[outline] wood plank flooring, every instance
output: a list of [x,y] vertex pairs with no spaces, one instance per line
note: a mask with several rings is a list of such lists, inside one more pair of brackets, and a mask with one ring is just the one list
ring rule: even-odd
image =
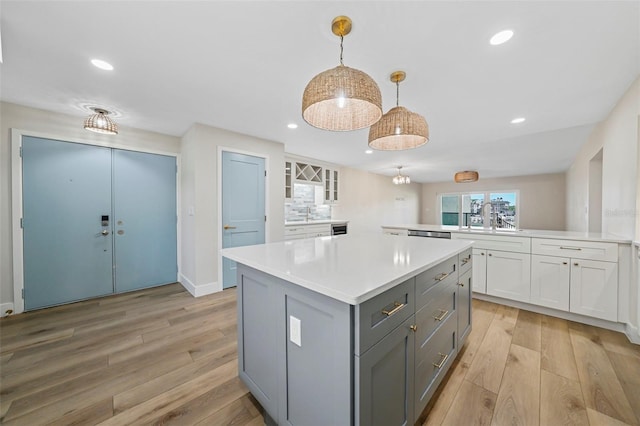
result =
[[[8,425],[131,425],[154,424],[197,425],[263,425],[262,409],[237,377],[235,289],[195,299],[178,284],[160,287],[42,310],[0,320],[0,423]],[[482,301],[473,300],[473,329],[464,347],[420,420],[425,425],[633,425],[640,425],[640,347],[630,344],[622,334]]]

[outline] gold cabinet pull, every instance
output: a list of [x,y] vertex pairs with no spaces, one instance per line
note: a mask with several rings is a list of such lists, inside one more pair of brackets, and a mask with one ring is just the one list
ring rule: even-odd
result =
[[440,309],[440,316],[434,316],[433,318],[438,321],[442,321],[446,316],[449,312],[448,310],[444,310]]
[[413,332],[416,332],[417,330],[417,325],[411,325],[410,328]]
[[464,258],[462,259],[462,263],[463,265],[468,263],[471,259],[470,257],[468,258]]
[[458,286],[464,287],[464,283],[461,282],[457,284],[460,285]]
[[393,315],[402,309],[405,305],[404,303],[394,302],[394,306],[395,306],[392,310],[388,311],[389,310],[383,310],[382,313],[383,314],[389,317]]
[[450,273],[442,273],[435,277],[436,282],[437,281],[441,281],[445,279],[449,274]]
[[232,229],[236,229],[236,227],[234,226],[227,225],[225,224],[223,228],[226,230]]
[[439,369],[445,364],[449,356],[450,355],[446,354],[438,353],[438,354],[441,358],[440,362],[438,363],[433,363],[433,366]]

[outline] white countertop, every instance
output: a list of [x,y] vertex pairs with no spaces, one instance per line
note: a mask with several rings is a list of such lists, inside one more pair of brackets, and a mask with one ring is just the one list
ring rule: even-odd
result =
[[300,226],[307,225],[328,224],[337,224],[348,223],[348,221],[344,220],[335,220],[331,219],[333,220],[320,220],[298,221],[285,221],[285,226]]
[[455,233],[493,235],[523,237],[528,237],[575,240],[590,241],[603,241],[630,244],[631,240],[618,235],[601,233],[546,230],[532,230],[528,229],[511,231],[507,230],[497,230],[473,228],[469,230],[465,227],[445,225],[413,224],[404,224],[400,225],[383,225],[382,228],[399,229],[403,229],[450,232]]
[[380,234],[360,234],[322,237],[288,241],[225,249],[221,251],[222,256],[324,295],[352,305],[361,303],[421,272],[472,246],[472,241],[402,237]]

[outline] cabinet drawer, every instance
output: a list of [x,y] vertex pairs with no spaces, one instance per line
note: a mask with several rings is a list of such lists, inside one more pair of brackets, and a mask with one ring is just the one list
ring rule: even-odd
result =
[[431,337],[435,330],[445,322],[450,316],[455,315],[456,306],[455,302],[457,290],[457,280],[448,280],[439,283],[435,286],[431,287],[425,295],[426,303],[416,314],[416,323],[417,327],[416,334],[416,341],[418,345],[422,344]]
[[427,294],[430,288],[443,281],[457,280],[457,266],[458,260],[457,256],[453,256],[445,261],[422,273],[416,276],[416,306],[418,310],[427,303],[429,297]]
[[284,233],[285,237],[291,236],[295,236],[304,237],[304,236],[307,232],[307,227],[303,226],[288,227],[288,225],[285,229]]
[[364,353],[372,346],[395,328],[415,312],[415,280],[412,278],[363,303],[355,306],[355,317],[356,321],[355,336],[355,353],[359,355]]
[[472,232],[470,233],[452,233],[452,239],[457,239],[470,240],[474,241],[474,248],[495,250],[524,253],[531,253],[531,237],[522,237],[498,235],[486,235]]
[[448,369],[455,359],[457,349],[456,342],[457,317],[453,314],[446,321],[430,339],[421,346],[416,343],[415,367],[415,412],[419,415],[427,404]]
[[618,247],[617,243],[585,241],[548,239],[532,238],[532,253],[537,254],[553,256],[568,257],[577,259],[596,260],[614,262],[618,262]]
[[408,236],[408,229],[388,228],[383,227],[382,229],[384,234],[394,235],[403,236]]
[[471,269],[472,263],[472,249],[468,249],[458,255],[458,273],[461,275],[465,273]]

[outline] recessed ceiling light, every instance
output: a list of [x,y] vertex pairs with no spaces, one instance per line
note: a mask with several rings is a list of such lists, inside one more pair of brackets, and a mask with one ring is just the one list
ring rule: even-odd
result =
[[91,62],[96,67],[101,69],[110,71],[114,69],[114,67],[109,63],[105,61],[98,59],[92,59]]
[[516,124],[523,123],[526,119],[523,117],[517,117],[519,118],[515,118],[512,120],[511,121],[512,124]]
[[286,126],[290,129],[295,129],[299,126],[295,123],[290,123]]
[[365,153],[368,154],[372,154],[373,152],[373,150],[366,150]]
[[512,30],[504,30],[497,33],[493,36],[491,37],[490,42],[491,45],[499,45],[504,43],[510,40],[514,34]]

